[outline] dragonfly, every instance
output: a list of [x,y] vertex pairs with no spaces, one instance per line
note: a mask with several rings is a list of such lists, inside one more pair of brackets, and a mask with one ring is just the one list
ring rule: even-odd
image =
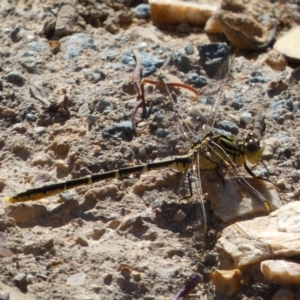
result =
[[[247,163],[256,164],[261,160],[263,149],[259,139],[254,133],[250,132],[244,140],[239,140],[226,134],[215,132],[213,130],[220,101],[218,100],[214,104],[209,117],[212,121],[210,127],[203,128],[205,132],[202,138],[198,138],[189,124],[183,118],[176,108],[175,113],[178,117],[182,134],[186,136],[192,136],[193,141],[187,153],[158,161],[121,168],[105,172],[90,175],[83,177],[45,185],[38,187],[25,190],[3,199],[5,202],[14,203],[38,200],[58,194],[64,191],[102,181],[118,178],[123,178],[133,174],[141,174],[152,170],[171,169],[181,174],[187,174],[189,170],[195,169],[197,176],[196,184],[197,198],[201,199],[202,214],[204,219],[203,224],[207,223],[203,202],[203,195],[201,185],[201,173],[205,171],[217,171],[226,169],[236,170],[244,165],[247,170]],[[257,192],[260,199],[266,211],[270,211],[270,206],[267,200]],[[165,85],[168,96],[175,102],[169,88],[173,86],[160,80],[160,84]],[[192,193],[192,188],[189,180],[190,195]],[[194,92],[194,87],[189,89]],[[153,84],[152,80],[147,82]]]

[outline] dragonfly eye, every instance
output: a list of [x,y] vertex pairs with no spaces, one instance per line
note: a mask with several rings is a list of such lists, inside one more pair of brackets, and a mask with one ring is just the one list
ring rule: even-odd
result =
[[258,152],[256,151],[260,150],[260,141],[257,136],[257,135],[251,132],[251,133],[248,134],[246,138],[246,148],[248,152]]

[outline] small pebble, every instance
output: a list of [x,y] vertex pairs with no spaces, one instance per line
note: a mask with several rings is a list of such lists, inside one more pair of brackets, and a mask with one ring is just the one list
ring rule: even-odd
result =
[[96,115],[91,115],[90,113],[87,117],[87,122],[89,126],[90,126],[94,125],[97,121],[99,117]]
[[191,73],[187,75],[187,78],[189,83],[194,85],[195,87],[200,88],[204,87],[207,83],[206,78],[205,76],[201,76],[196,73]]
[[104,227],[98,226],[100,225],[96,226],[96,224],[93,229],[93,233],[92,235],[93,239],[98,240],[103,236],[106,231],[106,228]]
[[182,71],[184,72],[188,72],[189,71],[191,62],[189,58],[181,53],[179,50],[172,55],[172,64],[173,64],[177,67]]
[[134,16],[139,19],[146,19],[150,18],[150,6],[151,5],[142,3],[142,4],[137,5],[134,10]]
[[76,243],[84,247],[88,246],[89,244],[87,240],[81,237],[79,237],[76,239]]
[[85,103],[79,108],[78,113],[80,116],[88,116],[90,114],[90,110],[88,104],[89,103]]
[[236,95],[233,99],[231,105],[234,109],[239,110],[244,106],[243,101],[243,100],[240,96]]
[[251,113],[245,112],[241,115],[240,120],[241,124],[246,125],[250,124],[252,121],[252,117]]
[[[146,77],[152,74],[156,71],[156,68],[158,68],[162,66],[164,62],[164,60],[158,58],[150,53],[144,52],[139,52],[142,64],[142,77]],[[135,67],[136,64],[134,56],[132,52],[128,51],[122,54],[122,63],[131,66]]]
[[115,123],[111,126],[109,128],[105,128],[102,132],[102,136],[105,138],[121,138],[121,137],[125,139],[134,137],[133,136],[134,131],[133,133],[132,123],[129,121],[123,121],[125,122]]
[[46,132],[46,128],[42,126],[38,126],[33,129],[39,134],[42,134]]
[[83,285],[85,283],[86,275],[85,273],[76,273],[78,274],[71,275],[67,280],[66,284],[69,285],[76,287],[80,285]]
[[218,128],[225,131],[229,132],[233,134],[237,134],[239,130],[237,125],[235,123],[228,121],[224,120],[220,122]]
[[185,52],[187,55],[191,55],[194,54],[194,48],[192,44],[189,44],[184,47]]
[[173,219],[173,220],[179,223],[182,223],[186,217],[186,214],[181,210],[179,210],[174,214]]
[[17,275],[13,277],[13,281],[15,282],[16,286],[22,290],[25,290],[27,286],[27,277],[25,273],[21,273],[17,274]]
[[0,291],[0,300],[10,300],[10,294],[8,292]]
[[45,38],[45,42],[37,41],[33,41],[27,44],[29,48],[31,48],[33,51],[40,52],[40,53],[45,51],[50,50],[50,46],[49,45],[46,41],[46,40]]
[[21,37],[20,32],[21,28],[19,26],[15,26],[10,32],[9,34],[11,39],[13,42],[17,42],[21,40],[22,39],[22,35]]
[[26,120],[30,122],[33,122],[37,120],[37,118],[34,114],[30,113],[29,113],[27,114],[26,115]]
[[104,99],[100,99],[96,106],[96,109],[101,112],[102,112],[106,109],[110,107],[111,104],[108,100]]
[[64,40],[65,51],[64,58],[66,59],[70,59],[79,55],[85,51],[83,50],[90,49],[99,52],[98,48],[91,37],[87,34],[81,33],[76,33],[67,37],[65,41]]
[[156,136],[160,138],[164,138],[169,135],[169,131],[166,129],[162,128],[158,128],[156,131]]
[[271,81],[271,78],[270,77],[262,76],[253,76],[255,77],[250,77],[249,80],[251,83],[265,83]]

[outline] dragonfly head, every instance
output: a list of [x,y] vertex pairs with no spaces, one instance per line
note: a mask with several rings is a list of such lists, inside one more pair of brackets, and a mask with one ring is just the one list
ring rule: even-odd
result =
[[255,164],[259,162],[261,160],[264,148],[264,146],[262,146],[258,137],[255,133],[251,132],[246,136],[245,143],[245,147],[246,151],[245,152],[247,161],[251,163],[251,164]]

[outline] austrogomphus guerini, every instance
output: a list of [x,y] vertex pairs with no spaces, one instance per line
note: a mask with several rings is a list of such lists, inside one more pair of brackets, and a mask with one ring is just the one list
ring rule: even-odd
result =
[[[11,203],[22,202],[32,200],[37,200],[60,193],[60,192],[77,187],[115,178],[124,177],[133,174],[146,172],[151,170],[155,170],[169,168],[173,169],[181,173],[185,173],[190,169],[196,167],[197,173],[197,179],[198,185],[197,192],[202,198],[200,172],[212,170],[236,169],[244,165],[246,166],[248,161],[252,164],[258,163],[261,160],[263,149],[258,138],[252,133],[248,134],[244,141],[240,141],[227,135],[216,132],[209,128],[201,139],[193,142],[187,154],[175,156],[169,159],[122,168],[119,169],[69,180],[63,182],[46,185],[36,188],[32,188],[3,199]],[[216,101],[211,114],[213,128],[216,113],[218,110],[219,101]],[[259,197],[267,211],[271,210],[265,198],[258,193]],[[182,127],[188,127],[188,131],[193,132],[183,120],[178,120]],[[193,139],[196,136],[192,133]]]

